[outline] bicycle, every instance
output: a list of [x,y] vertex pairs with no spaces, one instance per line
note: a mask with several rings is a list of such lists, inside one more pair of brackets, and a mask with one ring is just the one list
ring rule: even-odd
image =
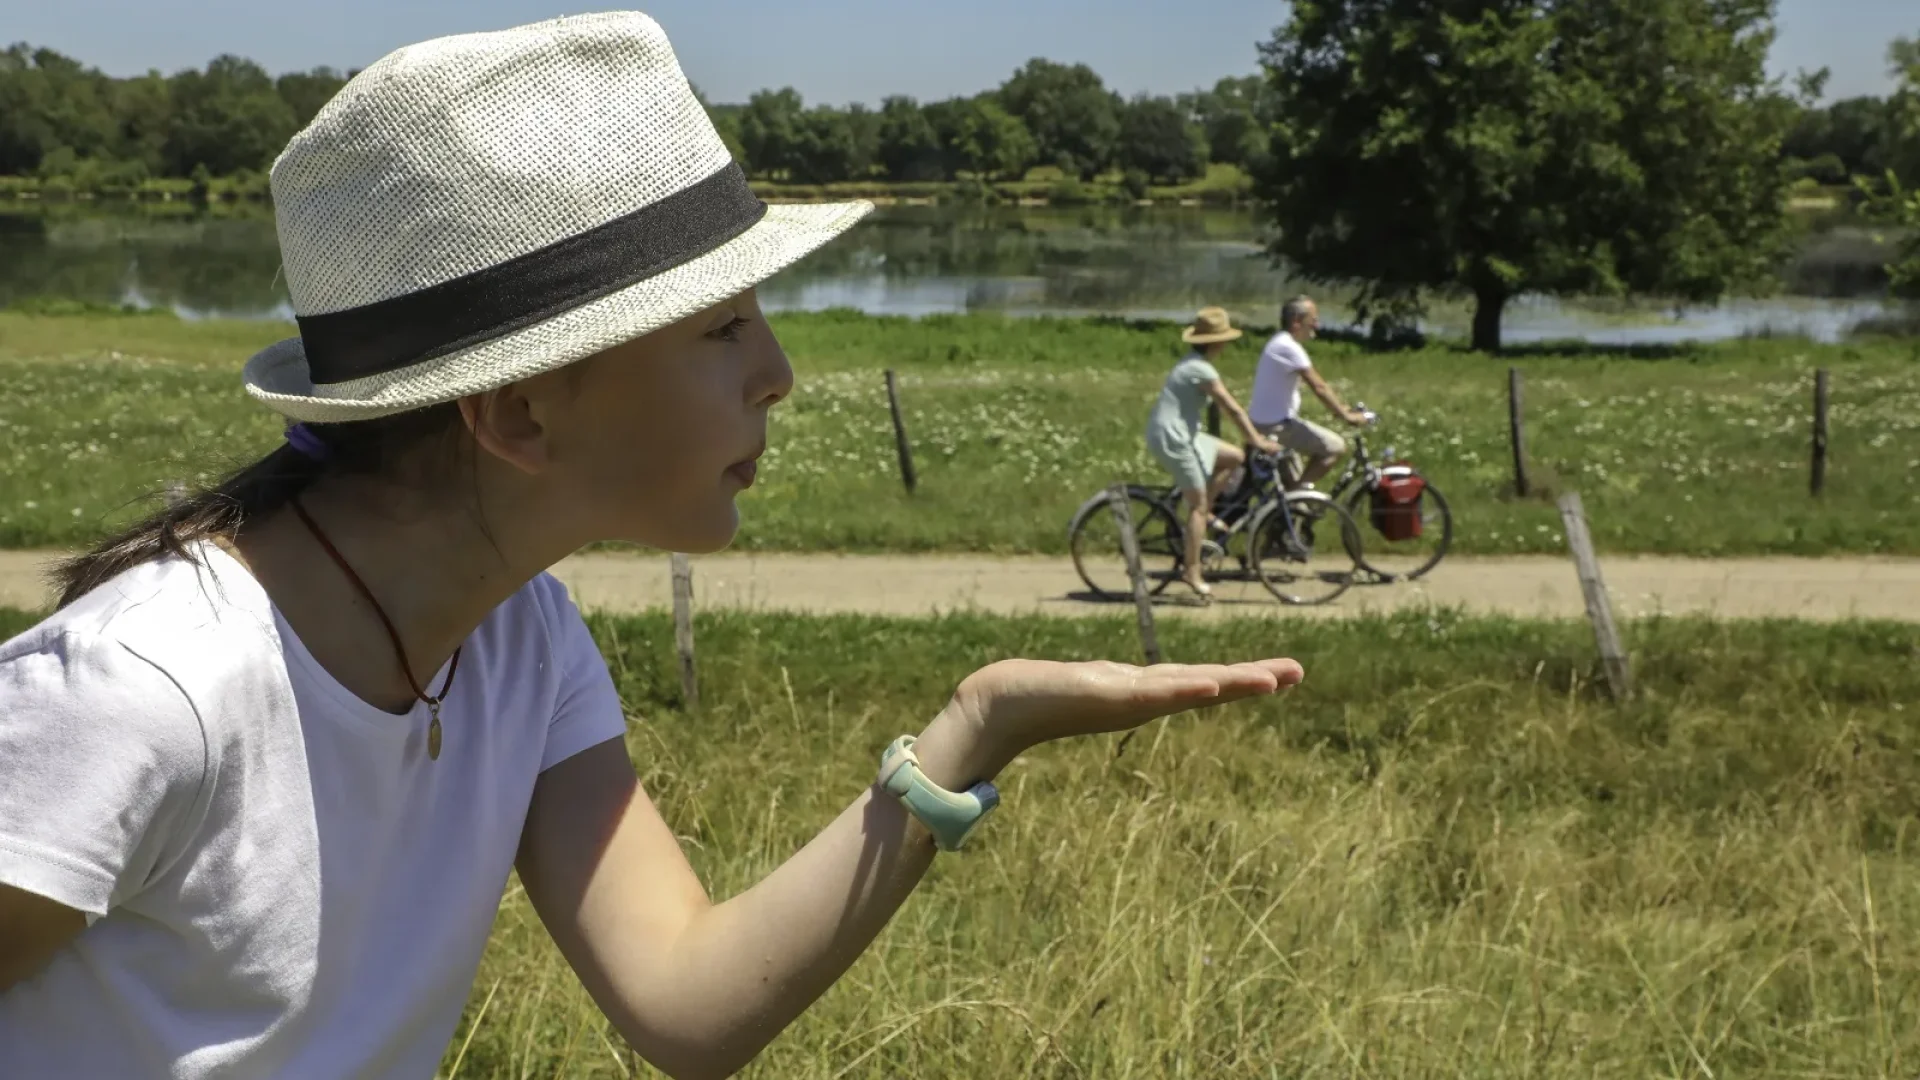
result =
[[[1350,588],[1360,567],[1361,532],[1350,514],[1328,495],[1308,489],[1282,492],[1280,481],[1281,457],[1254,452],[1249,455],[1241,482],[1213,507],[1213,522],[1202,544],[1202,580],[1242,580],[1255,576],[1274,597],[1290,605],[1309,606],[1329,603]],[[1177,485],[1128,484],[1126,491],[1143,574],[1150,592],[1156,596],[1184,575],[1186,509]],[[1077,573],[1095,595],[1109,600],[1131,596],[1132,587],[1111,508],[1112,491],[1106,489],[1086,499],[1069,521],[1069,545]],[[1325,553],[1328,544],[1338,544],[1339,555]]]
[[[1356,552],[1361,570],[1385,582],[1417,579],[1435,568],[1449,549],[1453,531],[1450,509],[1444,495],[1408,461],[1395,461],[1394,447],[1387,445],[1378,465],[1369,455],[1364,435],[1357,432],[1352,436],[1354,449],[1337,481],[1328,490],[1328,498],[1342,502],[1354,520],[1369,520],[1378,536],[1368,539],[1366,550]],[[1367,416],[1370,427],[1378,416],[1356,401],[1355,410]],[[1298,477],[1298,457],[1288,452],[1291,477]]]

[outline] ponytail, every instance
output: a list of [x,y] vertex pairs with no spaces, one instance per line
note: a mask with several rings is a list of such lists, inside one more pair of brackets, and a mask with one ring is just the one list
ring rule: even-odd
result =
[[299,447],[290,441],[211,487],[194,493],[82,553],[58,563],[51,577],[59,592],[58,607],[64,607],[127,570],[169,555],[194,561],[193,546],[215,538],[231,539],[245,526],[279,510],[325,475],[392,475],[401,461],[430,440],[448,441],[465,430],[456,403],[447,403],[387,417],[350,423],[306,425]]

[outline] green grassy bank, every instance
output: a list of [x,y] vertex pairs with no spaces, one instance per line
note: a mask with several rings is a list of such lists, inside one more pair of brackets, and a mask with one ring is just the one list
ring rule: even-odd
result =
[[[1603,550],[1694,555],[1874,553],[1920,555],[1920,340],[1834,345],[1770,339],[1636,352],[1539,348],[1496,360],[1444,346],[1384,354],[1324,340],[1315,358],[1343,394],[1381,410],[1386,420],[1374,439],[1418,463],[1455,505],[1459,553],[1561,552],[1553,493],[1579,489]],[[740,548],[774,550],[1063,552],[1068,515],[1091,491],[1122,477],[1158,478],[1139,436],[1147,410],[1179,348],[1172,325],[1114,320],[945,316],[913,320],[834,312],[774,317],[799,377],[795,395],[775,411],[773,442],[759,485],[745,499]],[[291,331],[283,324],[178,321],[166,316],[0,315],[0,546],[76,545],[148,504],[139,501],[171,480],[209,477],[270,447],[279,426],[239,390],[238,367],[252,350]],[[1506,396],[1508,365],[1524,372],[1534,499],[1512,498]],[[1807,496],[1813,371],[1823,366],[1832,373],[1831,456],[1825,497]],[[922,483],[912,498],[900,486],[881,373],[896,368]],[[1254,334],[1221,362],[1237,393],[1247,394],[1259,339]]]
[[[966,854],[945,858],[867,956],[746,1075],[787,1080],[901,1077],[1906,1077],[1920,1064],[1920,741],[1920,629],[1892,625],[1659,621],[1627,624],[1642,697],[1621,709],[1596,696],[1591,637],[1584,625],[1420,615],[1311,625],[1168,623],[1161,634],[1177,660],[1295,655],[1309,675],[1288,697],[1151,727],[1116,756],[1111,737],[1039,748],[1004,775],[1005,807]],[[805,618],[716,612],[698,620],[704,712],[680,709],[669,620],[659,616],[594,622],[633,719],[629,743],[649,788],[715,896],[733,895],[780,862],[867,783],[881,745],[927,718],[966,671],[1006,655],[1132,658],[1135,647],[1127,620]],[[510,887],[444,1074],[472,1077],[649,1075],[606,1029],[516,890]]]

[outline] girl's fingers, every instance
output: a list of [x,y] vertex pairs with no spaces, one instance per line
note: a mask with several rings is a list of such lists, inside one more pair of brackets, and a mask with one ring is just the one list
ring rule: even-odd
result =
[[1221,694],[1241,694],[1269,692],[1299,683],[1305,675],[1298,662],[1283,658],[1229,665],[1161,665],[1137,670],[1143,686],[1168,685],[1172,682],[1207,681],[1217,685]]
[[1135,702],[1161,712],[1177,711],[1213,704],[1223,704],[1277,691],[1299,683],[1305,674],[1299,664],[1286,658],[1259,662],[1229,665],[1160,665],[1153,668],[1135,669],[1138,674],[1130,695]]

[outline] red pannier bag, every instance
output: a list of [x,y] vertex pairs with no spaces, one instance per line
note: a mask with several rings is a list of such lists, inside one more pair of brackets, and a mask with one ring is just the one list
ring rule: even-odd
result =
[[1402,541],[1416,539],[1422,535],[1422,518],[1419,501],[1425,485],[1424,479],[1416,475],[1395,475],[1383,477],[1371,496],[1371,519],[1376,530],[1389,541]]

